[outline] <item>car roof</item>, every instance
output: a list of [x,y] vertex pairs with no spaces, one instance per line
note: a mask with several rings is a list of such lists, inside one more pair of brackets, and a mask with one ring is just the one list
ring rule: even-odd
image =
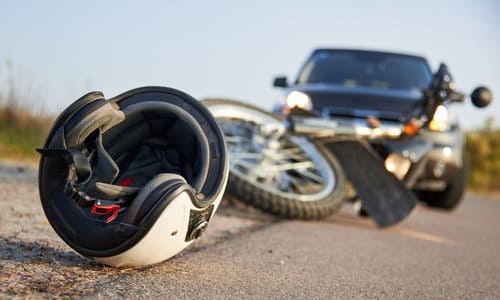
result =
[[338,48],[318,48],[313,51],[312,55],[314,55],[318,53],[327,52],[349,52],[364,53],[383,54],[390,55],[407,57],[419,59],[426,61],[428,60],[425,57],[418,55],[399,53],[387,51],[370,50],[362,49],[339,48]]

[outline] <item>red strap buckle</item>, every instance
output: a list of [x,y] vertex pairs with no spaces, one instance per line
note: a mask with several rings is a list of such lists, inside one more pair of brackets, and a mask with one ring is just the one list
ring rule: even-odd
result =
[[129,177],[127,178],[126,178],[121,181],[120,181],[119,185],[122,186],[127,187],[131,185],[133,183],[134,179],[130,177]]
[[116,219],[121,208],[120,205],[115,204],[107,205],[103,205],[98,201],[96,201],[91,209],[91,213],[97,215],[110,215],[105,221],[106,224],[111,222],[115,220]]

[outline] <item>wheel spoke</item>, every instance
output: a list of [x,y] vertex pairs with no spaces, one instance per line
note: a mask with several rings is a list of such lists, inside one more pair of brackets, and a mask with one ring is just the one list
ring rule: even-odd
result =
[[303,176],[307,177],[315,181],[316,182],[322,183],[323,182],[323,178],[319,175],[315,174],[314,173],[307,170],[302,170],[297,172]]
[[307,168],[314,167],[314,163],[309,161],[302,161],[304,162],[286,163],[279,165],[275,165],[270,168],[271,170],[276,171],[295,170],[299,169],[303,169]]

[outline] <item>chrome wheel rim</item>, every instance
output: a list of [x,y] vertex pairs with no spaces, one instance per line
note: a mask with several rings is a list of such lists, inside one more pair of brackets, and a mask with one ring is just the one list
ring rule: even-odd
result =
[[314,144],[304,137],[291,136],[286,134],[284,125],[279,119],[267,114],[247,107],[228,104],[210,104],[208,108],[217,119],[224,133],[229,153],[231,174],[251,183],[257,187],[268,192],[300,201],[315,201],[323,199],[332,193],[336,185],[336,176],[330,165]]

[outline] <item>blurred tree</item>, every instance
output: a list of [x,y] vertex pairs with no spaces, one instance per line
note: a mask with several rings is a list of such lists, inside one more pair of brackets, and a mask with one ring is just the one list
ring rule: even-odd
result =
[[466,134],[466,143],[465,152],[466,158],[470,165],[471,174],[469,186],[474,189],[485,190],[496,190],[500,191],[500,128],[495,129],[495,119],[490,117],[485,120],[484,126],[478,130],[473,131]]

